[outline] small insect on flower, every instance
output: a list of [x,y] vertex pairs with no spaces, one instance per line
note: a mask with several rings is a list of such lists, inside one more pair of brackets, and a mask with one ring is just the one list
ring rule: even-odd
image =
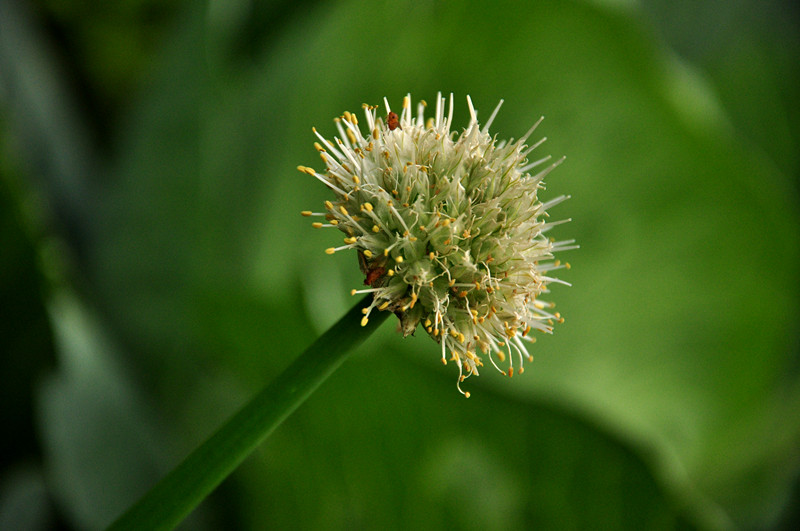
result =
[[359,250],[358,254],[360,270],[366,275],[364,282],[364,284],[374,287],[381,281],[386,272],[386,261],[380,259],[372,261],[368,260],[363,252]]
[[386,121],[387,125],[390,131],[392,131],[400,127],[399,119],[398,115],[394,112],[390,112],[387,114]]
[[532,360],[524,343],[534,343],[534,333],[551,333],[555,324],[564,320],[551,302],[542,299],[551,284],[569,284],[552,275],[554,271],[571,267],[554,258],[554,253],[576,248],[574,240],[555,241],[545,233],[567,220],[547,222],[549,210],[569,197],[561,195],[542,203],[538,197],[546,176],[563,161],[544,157],[530,161],[529,156],[544,140],[526,144],[541,118],[519,140],[501,141],[487,133],[502,103],[502,99],[482,128],[468,96],[469,124],[461,133],[452,132],[453,96],[447,101],[439,93],[432,118],[424,120],[425,102],[420,102],[413,113],[410,96],[405,96],[400,116],[392,110],[385,98],[386,127],[381,126],[377,106],[364,105],[367,128],[363,132],[355,115],[346,112],[334,121],[339,134],[332,142],[313,129],[320,142],[314,143],[327,168],[321,173],[302,165],[297,169],[323,182],[335,195],[320,213],[304,211],[303,216],[319,216],[328,222],[312,222],[313,227],[337,228],[345,234],[343,246],[327,248],[327,254],[354,249],[367,287],[350,293],[372,293],[370,305],[363,310],[362,324],[366,324],[372,311],[392,311],[399,319],[399,331],[408,336],[420,326],[440,345],[442,362],[454,361],[459,369],[457,388],[466,396],[460,385],[468,376],[477,375],[486,357],[497,370],[508,376],[523,372],[523,360]]

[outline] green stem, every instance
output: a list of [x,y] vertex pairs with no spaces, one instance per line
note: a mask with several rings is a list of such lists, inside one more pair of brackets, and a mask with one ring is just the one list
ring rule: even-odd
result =
[[359,325],[363,316],[361,310],[371,302],[371,296],[367,296],[318,339],[277,378],[256,396],[116,521],[111,525],[110,530],[172,529],[186,517],[217,486],[344,361],[348,353],[370,335],[388,317],[389,312],[375,312],[365,327]]

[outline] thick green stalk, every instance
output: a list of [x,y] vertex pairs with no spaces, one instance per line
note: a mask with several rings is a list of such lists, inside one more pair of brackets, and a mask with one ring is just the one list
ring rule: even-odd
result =
[[117,520],[109,529],[114,530],[151,530],[172,529],[186,517],[218,485],[345,360],[347,354],[371,334],[388,316],[390,312],[373,312],[368,324],[363,327],[359,324],[363,316],[361,310],[372,301],[369,296],[359,303],[318,339],[275,380],[264,389]]

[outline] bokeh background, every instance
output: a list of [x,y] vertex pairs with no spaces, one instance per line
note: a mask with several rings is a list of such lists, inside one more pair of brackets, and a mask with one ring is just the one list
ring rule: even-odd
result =
[[541,114],[547,116],[537,133],[550,138],[537,152],[568,158],[549,178],[544,198],[572,194],[552,215],[574,219],[553,235],[580,241],[564,276],[574,287],[554,286],[552,296],[567,322],[537,343],[524,376],[509,379],[489,370],[465,383],[473,397],[466,401],[455,389],[455,366],[441,366],[436,345],[426,337],[402,339],[388,322],[190,517],[186,529],[795,529],[800,526],[800,365],[799,318],[800,36],[797,10],[790,1],[549,0],[532,2],[137,0],[109,2],[0,0],[0,404],[3,430],[0,464],[0,529],[92,529],[104,527],[354,304],[348,290],[361,284],[355,256],[321,252],[340,237],[312,229],[300,210],[319,209],[327,190],[294,167],[318,164],[310,127],[332,136],[334,116],[386,97],[397,106],[407,92],[432,102],[438,91],[456,94],[456,126],[466,125],[468,93],[485,119],[501,97],[506,101],[492,128],[502,138],[522,135]]

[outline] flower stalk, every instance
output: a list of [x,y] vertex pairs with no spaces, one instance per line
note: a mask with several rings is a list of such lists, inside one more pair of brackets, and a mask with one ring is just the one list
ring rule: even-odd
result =
[[114,523],[110,526],[109,530],[165,530],[174,528],[257,447],[331,374],[341,365],[351,351],[368,337],[384,321],[388,314],[377,315],[363,328],[360,323],[364,308],[369,307],[373,296],[368,295],[319,338],[276,379],[257,395],[215,433],[158,483]]

